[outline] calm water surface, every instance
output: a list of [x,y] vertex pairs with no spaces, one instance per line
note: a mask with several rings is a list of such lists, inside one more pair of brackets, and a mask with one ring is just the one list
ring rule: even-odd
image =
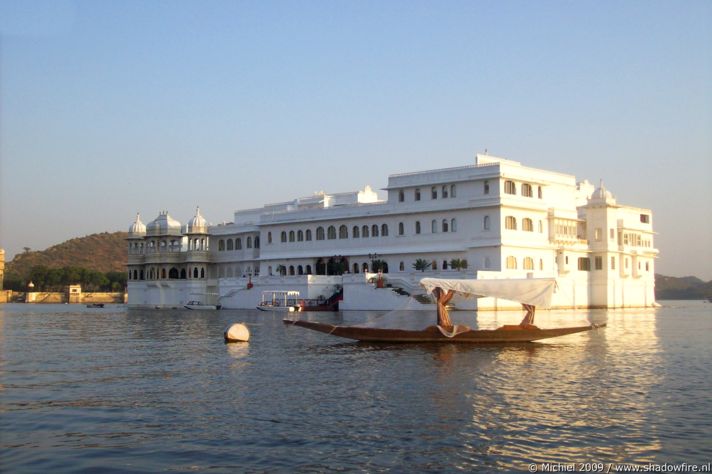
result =
[[[539,312],[536,321],[542,327],[607,321],[606,329],[558,338],[546,343],[509,346],[422,345],[373,345],[356,343],[282,324],[282,315],[252,311],[138,311],[118,306],[95,310],[73,305],[0,305],[0,469],[6,472],[73,471],[153,472],[158,471],[387,471],[520,470],[532,462],[669,462],[706,463],[712,461],[712,304],[701,302],[664,302],[662,309],[639,311]],[[253,334],[249,344],[223,344],[222,332],[228,324],[245,321]],[[480,327],[515,322],[522,316],[506,313],[480,313]],[[331,322],[364,320],[366,313],[314,314],[309,317]]]

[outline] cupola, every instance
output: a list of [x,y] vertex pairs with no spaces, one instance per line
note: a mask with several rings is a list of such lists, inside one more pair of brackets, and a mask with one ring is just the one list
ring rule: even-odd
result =
[[141,237],[145,236],[146,232],[146,225],[141,221],[140,217],[140,213],[136,213],[136,218],[134,222],[130,227],[128,231],[129,238],[134,238]]
[[155,236],[170,235],[181,236],[181,223],[169,216],[167,211],[161,211],[158,217],[151,222],[146,227],[146,234],[150,236]]

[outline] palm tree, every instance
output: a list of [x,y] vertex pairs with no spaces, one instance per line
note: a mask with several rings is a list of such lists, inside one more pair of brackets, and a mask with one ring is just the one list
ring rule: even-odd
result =
[[418,258],[412,265],[414,269],[419,270],[423,272],[429,268],[430,268],[432,264],[431,262],[421,258]]
[[450,264],[451,268],[457,270],[463,270],[467,268],[468,264],[466,259],[451,259]]

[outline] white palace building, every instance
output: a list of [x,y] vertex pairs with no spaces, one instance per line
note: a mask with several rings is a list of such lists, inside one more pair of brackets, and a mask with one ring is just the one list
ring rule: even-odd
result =
[[[335,194],[321,193],[256,209],[235,211],[233,222],[210,226],[200,211],[184,226],[164,212],[145,226],[138,215],[128,235],[128,305],[142,307],[177,307],[192,299],[229,308],[255,308],[264,290],[298,290],[304,298],[328,297],[343,290],[342,310],[392,309],[402,307],[409,294],[422,293],[417,282],[426,275],[453,278],[557,278],[554,308],[609,308],[654,306],[654,262],[658,253],[653,244],[652,214],[649,209],[620,205],[602,184],[597,188],[585,180],[577,184],[575,176],[523,166],[519,162],[478,154],[473,165],[389,176],[385,202],[368,186],[362,191]],[[515,307],[512,303],[485,298],[477,301],[479,309]],[[384,285],[375,285],[379,269]],[[473,303],[456,302],[456,306],[472,307]]]

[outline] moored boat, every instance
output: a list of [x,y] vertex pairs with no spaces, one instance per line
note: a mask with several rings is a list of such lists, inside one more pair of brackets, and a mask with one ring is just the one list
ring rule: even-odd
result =
[[263,291],[261,295],[261,300],[259,304],[256,308],[262,311],[296,312],[300,310],[299,302],[300,300],[300,292],[296,290],[286,290],[284,291]]
[[183,307],[190,310],[215,310],[220,309],[220,305],[215,305],[205,304],[200,301],[195,300],[189,301]]
[[105,304],[103,303],[91,303],[86,305],[87,308],[104,308]]

